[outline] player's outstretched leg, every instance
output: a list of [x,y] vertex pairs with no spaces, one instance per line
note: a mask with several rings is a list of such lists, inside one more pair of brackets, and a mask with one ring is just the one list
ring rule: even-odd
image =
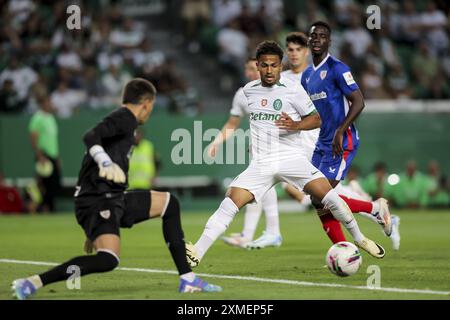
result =
[[119,263],[118,250],[120,241],[118,235],[108,234],[99,236],[94,243],[101,244],[109,244],[107,245],[98,246],[97,254],[93,255],[82,256],[76,257],[64,263],[59,265],[48,271],[41,274],[32,276],[24,279],[15,279],[12,284],[13,296],[21,300],[27,299],[39,289],[46,285],[57,282],[66,280],[73,275],[74,268],[78,268],[80,272],[80,276],[82,276],[94,273],[101,273],[111,271],[115,269]]
[[372,220],[377,223],[382,227],[384,232],[386,236],[390,236],[392,232],[391,214],[390,213],[388,203],[386,199],[380,198],[375,201],[365,201],[347,197],[340,194],[339,196],[345,201],[353,213],[359,213],[368,216]]
[[280,234],[279,220],[278,201],[276,191],[274,187],[270,188],[261,200],[263,211],[264,209],[266,220],[266,226],[265,231],[262,236],[246,245],[248,249],[259,249],[272,246],[277,247],[281,246],[282,242],[281,232]]
[[223,291],[221,287],[216,285],[210,284],[194,274],[191,269],[186,259],[186,255],[184,237],[184,233],[182,229],[180,214],[180,207],[178,199],[173,195],[168,194],[170,198],[168,203],[167,208],[162,216],[163,224],[163,235],[172,257],[180,276],[179,292],[185,293],[188,292],[218,292]]
[[334,217],[342,223],[352,236],[357,246],[368,252],[371,255],[377,258],[383,258],[385,254],[385,251],[383,247],[371,240],[365,237],[360,230],[358,225],[346,203],[343,201],[325,178],[318,178],[307,183],[303,189],[314,197],[321,200],[322,204],[331,211]]
[[186,255],[184,235],[181,222],[181,217],[179,200],[173,195],[167,192],[150,191],[126,191],[125,198],[126,207],[125,214],[131,222],[128,226],[153,218],[162,217],[162,226],[164,239],[170,252],[172,258],[180,276],[180,284],[178,288],[179,292],[218,292],[223,291],[221,287],[209,283],[201,279],[193,273],[186,259]]
[[242,207],[254,199],[253,194],[245,189],[234,187],[232,187],[228,193],[228,195],[221,203],[219,207],[209,219],[201,236],[195,245],[189,244],[186,245],[186,257],[191,267],[196,267],[200,262],[207,251],[222,233],[224,233],[232,221],[239,210]]

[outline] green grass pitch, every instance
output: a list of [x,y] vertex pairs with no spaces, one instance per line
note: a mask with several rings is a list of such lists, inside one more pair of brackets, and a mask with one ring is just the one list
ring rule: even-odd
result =
[[[120,270],[105,274],[91,275],[81,278],[81,290],[68,290],[65,283],[54,284],[41,289],[33,299],[343,299],[450,299],[450,276],[450,212],[438,211],[400,211],[402,240],[400,251],[393,251],[388,238],[384,237],[378,226],[363,218],[358,218],[361,228],[366,235],[379,241],[387,250],[386,258],[380,260],[374,259],[363,252],[363,264],[357,275],[345,278],[336,277],[324,267],[324,256],[331,244],[322,230],[318,219],[313,213],[299,214],[281,214],[280,221],[284,241],[282,247],[251,251],[229,247],[218,239],[195,272],[208,274],[302,281],[315,284],[340,284],[346,287],[331,287],[290,283],[275,283],[245,279],[205,277],[207,281],[224,287],[223,293],[182,295],[177,293],[178,279],[176,274],[143,272]],[[48,262],[62,262],[74,256],[82,255],[84,236],[73,214],[60,214],[52,216],[0,216],[0,259],[9,259]],[[153,269],[166,271],[175,269],[163,239],[160,219],[154,219],[122,232],[121,267]],[[0,299],[11,299],[9,286],[13,279],[38,273],[47,270],[49,266],[9,263],[0,260]],[[353,286],[365,286],[370,275],[366,273],[368,265],[379,265],[381,272],[381,287],[441,291],[445,294],[430,294],[410,292],[392,292],[358,289]],[[182,216],[186,239],[194,241],[198,239],[211,212],[184,212]],[[235,219],[227,232],[240,232],[244,217],[242,211]],[[256,236],[262,231],[263,217]]]

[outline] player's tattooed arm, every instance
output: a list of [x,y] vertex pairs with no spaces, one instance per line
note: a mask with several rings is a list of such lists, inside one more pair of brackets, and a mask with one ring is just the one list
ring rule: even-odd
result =
[[275,123],[280,129],[291,130],[289,131],[312,130],[321,127],[321,119],[319,114],[317,111],[313,111],[313,112],[306,116],[302,117],[302,121],[294,121],[286,112],[282,112],[280,119],[275,121]]
[[336,131],[332,144],[333,150],[333,155],[342,155],[344,151],[342,146],[343,142],[343,136],[345,132],[356,119],[364,108],[364,99],[360,90],[359,89],[352,92],[348,95],[346,97],[349,102],[349,111],[346,117],[340,126]]

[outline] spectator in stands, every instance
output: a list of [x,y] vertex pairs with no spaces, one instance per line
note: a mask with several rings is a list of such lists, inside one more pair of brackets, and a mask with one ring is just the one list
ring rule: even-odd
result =
[[129,189],[137,189],[148,190],[152,188],[154,179],[156,178],[160,163],[159,157],[154,149],[153,143],[147,139],[144,138],[142,129],[137,129],[135,137],[135,144],[132,155],[130,159],[128,178]]
[[407,75],[402,66],[400,64],[392,67],[388,74],[387,78],[387,82],[390,94],[393,99],[408,99],[412,96],[412,92],[409,84],[409,80]]
[[155,68],[160,66],[164,63],[166,58],[164,52],[160,50],[153,50],[151,41],[149,39],[145,39],[140,48],[134,50],[131,54],[131,59],[135,68],[145,68],[149,72]]
[[439,178],[438,183],[438,185],[436,190],[432,197],[430,197],[430,199],[427,205],[432,208],[449,208],[450,204],[450,195],[447,176],[443,175]]
[[351,23],[352,17],[352,13],[356,7],[356,3],[352,0],[334,0],[333,3],[333,9],[335,13],[337,23],[338,23],[341,28],[344,27],[348,27]]
[[213,18],[214,24],[218,27],[225,27],[228,23],[236,18],[240,13],[242,9],[241,5],[241,1],[237,0],[213,0]]
[[239,29],[240,30],[245,33],[248,37],[266,34],[265,25],[264,26],[263,16],[258,15],[253,13],[248,5],[244,4],[240,13],[235,19]]
[[363,178],[362,185],[363,189],[374,199],[382,198],[391,198],[391,193],[390,186],[387,181],[387,165],[383,162],[377,162],[374,166],[373,172],[364,179]]
[[55,207],[54,200],[60,189],[60,165],[59,154],[58,131],[58,126],[52,110],[50,99],[46,95],[38,98],[40,109],[32,117],[29,124],[29,128],[31,143],[36,159],[36,168],[45,168],[42,170],[37,170],[39,175],[39,182],[43,188],[43,201],[39,211],[54,211]]
[[446,28],[448,25],[448,19],[442,11],[438,9],[434,0],[427,1],[426,11],[421,14],[420,19],[420,23],[421,29],[423,33],[428,41],[432,55],[443,55],[446,51],[449,45],[448,37],[446,32]]
[[57,89],[51,95],[51,104],[53,107],[56,114],[59,118],[68,118],[72,116],[76,112],[77,112],[81,104],[85,101],[86,97],[84,91],[78,90],[69,89],[67,81],[61,81],[58,85]]
[[412,46],[418,42],[421,37],[420,29],[421,19],[420,15],[417,13],[414,1],[412,0],[404,0],[403,3],[403,7],[399,14],[397,19],[398,23],[398,39],[402,42]]
[[0,112],[9,113],[15,113],[19,112],[23,110],[25,106],[25,102],[19,99],[17,91],[14,88],[12,79],[6,79],[0,89]]
[[439,65],[438,61],[436,57],[432,56],[428,42],[422,41],[419,45],[418,50],[415,50],[415,53],[412,59],[412,70],[415,82],[421,85],[426,90],[430,88],[432,82],[434,81],[439,69]]
[[81,58],[79,54],[74,50],[68,44],[64,43],[61,48],[61,52],[57,55],[56,62],[59,67],[70,71],[76,73],[80,72],[83,66]]
[[372,43],[372,39],[370,35],[362,22],[361,14],[355,12],[352,16],[350,28],[345,30],[343,34],[343,39],[346,44],[350,46],[352,54],[355,58],[362,60],[369,47]]
[[104,88],[109,99],[109,105],[118,105],[121,103],[121,99],[122,91],[125,85],[133,77],[127,72],[121,69],[121,65],[111,64],[107,73],[102,76],[101,82]]
[[210,20],[210,8],[208,0],[184,0],[182,4],[181,13],[182,18],[184,22],[184,28],[185,36],[187,40],[188,44],[188,48],[192,53],[198,52],[199,48],[200,48],[198,43],[196,40],[202,27]]
[[112,31],[109,39],[111,44],[116,47],[122,49],[131,49],[139,47],[143,42],[145,37],[143,31],[135,24],[131,18],[124,18],[121,28],[118,28]]
[[375,64],[371,62],[367,62],[367,67],[362,75],[361,88],[365,98],[368,99],[385,99],[389,97],[389,96],[384,87],[384,81],[382,77],[378,72]]
[[38,76],[36,72],[31,68],[27,66],[22,65],[18,57],[17,53],[13,53],[10,58],[9,63],[7,68],[3,70],[0,74],[0,86],[3,86],[3,83],[8,79],[12,81],[14,90],[17,92],[18,99],[21,101],[27,102],[29,97],[29,92],[32,86],[37,82]]
[[242,66],[247,58],[249,47],[249,40],[247,36],[239,29],[239,25],[237,21],[233,20],[224,28],[219,31],[217,38],[217,42],[220,50],[219,57],[220,62],[235,72],[240,75],[240,79],[242,83],[245,83],[245,76],[242,71]]
[[393,198],[396,204],[401,207],[410,208],[418,208],[426,205],[426,199],[422,196],[428,194],[428,182],[426,176],[422,173],[417,171],[417,166],[415,161],[411,160],[407,163],[406,171],[400,175],[399,183],[394,186],[392,190],[393,194]]

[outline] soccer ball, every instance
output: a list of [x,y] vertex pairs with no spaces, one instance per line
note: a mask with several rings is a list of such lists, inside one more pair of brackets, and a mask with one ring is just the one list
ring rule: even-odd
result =
[[353,244],[349,242],[342,241],[335,244],[329,249],[326,255],[326,263],[330,271],[338,276],[343,277],[349,276],[357,273],[362,263],[362,257],[357,247]]

